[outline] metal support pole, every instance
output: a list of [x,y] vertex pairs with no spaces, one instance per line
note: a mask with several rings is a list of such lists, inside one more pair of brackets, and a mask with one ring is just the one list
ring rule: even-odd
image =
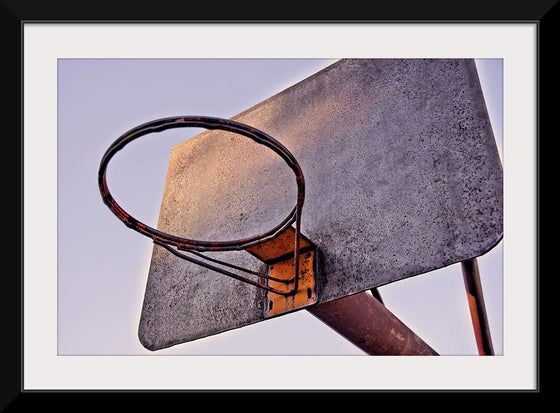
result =
[[439,355],[383,305],[370,294],[364,292],[307,308],[310,313],[329,326],[365,352],[370,355]]
[[467,294],[468,302],[473,326],[477,344],[479,355],[494,355],[490,332],[481,285],[479,272],[476,258],[461,262],[463,277]]

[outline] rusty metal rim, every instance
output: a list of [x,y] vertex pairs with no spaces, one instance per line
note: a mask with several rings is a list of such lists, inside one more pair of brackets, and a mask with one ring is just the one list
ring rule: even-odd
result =
[[[128,227],[152,239],[154,243],[167,249],[177,256],[202,266],[268,290],[284,295],[288,295],[297,292],[297,283],[299,263],[299,240],[301,215],[305,194],[305,184],[302,170],[295,158],[282,144],[262,131],[236,121],[214,117],[198,116],[179,116],[159,119],[139,125],[120,136],[106,151],[101,160],[98,175],[98,185],[103,201],[112,212],[119,219]],[[221,129],[245,136],[260,144],[264,145],[278,154],[294,172],[298,189],[296,203],[285,219],[278,225],[263,234],[237,240],[227,241],[201,241],[180,237],[162,232],[141,222],[129,214],[115,201],[108,188],[106,176],[107,166],[114,155],[135,139],[148,134],[181,127],[201,127],[207,129]],[[263,243],[276,237],[284,230],[295,222],[296,232],[294,246],[294,277],[290,280],[284,280],[291,283],[295,278],[295,288],[288,291],[280,291],[249,279],[189,257],[179,253],[171,248],[171,246],[194,254],[194,251],[239,251]],[[275,279],[270,276],[239,267],[198,254],[201,258],[268,279]]]
[[[130,228],[142,234],[158,241],[173,245],[180,249],[185,250],[193,249],[199,251],[219,251],[240,250],[263,242],[276,235],[297,219],[298,211],[302,209],[305,192],[305,187],[303,174],[299,165],[292,154],[281,144],[273,138],[263,132],[252,127],[235,121],[211,117],[185,116],[160,119],[146,123],[132,129],[121,136],[107,149],[101,161],[98,176],[99,188],[104,202],[114,214]],[[108,188],[106,178],[106,170],[109,162],[114,155],[132,141],[146,134],[163,131],[167,129],[181,127],[202,127],[208,129],[221,129],[246,136],[258,143],[267,146],[281,156],[295,173],[298,187],[298,195],[296,204],[285,219],[278,225],[266,233],[238,240],[226,241],[202,241],[184,238],[164,233],[153,228],[139,221],[128,213],[115,201]]]

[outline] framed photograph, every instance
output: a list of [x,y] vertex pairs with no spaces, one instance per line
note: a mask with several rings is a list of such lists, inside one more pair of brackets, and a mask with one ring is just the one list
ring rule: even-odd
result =
[[[14,382],[4,404],[25,403],[17,394],[76,391],[354,391],[375,392],[398,391],[539,391],[538,293],[538,171],[541,68],[547,37],[554,33],[551,7],[503,21],[482,19],[475,14],[464,19],[417,19],[357,21],[265,21],[97,20],[93,21],[26,18],[24,10],[18,17],[21,39],[21,123],[22,263],[21,280],[9,281],[21,294],[21,303],[15,301],[14,337],[21,337],[21,360],[13,366]],[[503,170],[504,238],[478,259],[493,349],[492,357],[479,356],[460,263],[377,288],[386,307],[438,352],[440,357],[369,356],[305,310],[153,351],[141,343],[139,332],[154,244],[123,226],[107,209],[99,193],[97,173],[102,154],[119,135],[149,120],[182,115],[206,115],[229,119],[329,67],[342,59],[470,59],[475,65]],[[120,153],[110,173],[123,206],[155,226],[158,220],[168,168],[170,148],[201,132],[178,129],[169,132],[166,143],[150,138]],[[293,365],[305,365],[306,374],[293,375],[290,369],[276,368],[274,374],[266,374],[266,366]],[[165,321],[173,328],[176,319]]]

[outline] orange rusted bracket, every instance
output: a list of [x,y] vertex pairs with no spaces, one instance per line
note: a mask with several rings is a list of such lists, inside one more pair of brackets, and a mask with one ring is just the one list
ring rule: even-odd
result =
[[284,280],[292,280],[288,283],[268,280],[269,286],[282,291],[290,291],[297,286],[297,290],[292,294],[287,295],[279,294],[269,291],[267,295],[267,302],[265,310],[265,316],[270,317],[288,312],[314,304],[317,300],[316,283],[315,279],[317,271],[316,266],[317,247],[307,238],[300,233],[299,264],[299,269],[296,280],[294,276],[294,250],[293,246],[295,235],[295,229],[289,226],[276,237],[263,243],[247,248],[246,251],[268,265],[268,275],[273,278]]

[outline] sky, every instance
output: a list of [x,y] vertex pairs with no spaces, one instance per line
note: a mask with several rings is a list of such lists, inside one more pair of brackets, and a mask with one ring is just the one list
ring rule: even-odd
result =
[[[99,162],[107,147],[119,136],[133,127],[150,120],[177,115],[205,115],[229,118],[333,63],[333,59],[59,59],[57,68],[58,92],[58,344],[58,355],[152,355],[139,342],[137,332],[152,247],[150,240],[123,226],[101,201],[97,184]],[[475,355],[477,351],[459,263],[442,269],[393,283],[379,288],[384,305],[442,355]],[[156,354],[183,355],[360,355],[364,353],[305,310],[163,350]],[[154,227],[157,223],[170,148],[202,130],[180,129],[166,133],[166,141],[143,139],[121,151],[110,164],[108,174],[110,188],[118,203],[138,219]],[[502,354],[503,300],[503,252],[501,243],[478,260],[495,354]],[[477,65],[497,145],[502,152],[502,59],[477,59]]]

